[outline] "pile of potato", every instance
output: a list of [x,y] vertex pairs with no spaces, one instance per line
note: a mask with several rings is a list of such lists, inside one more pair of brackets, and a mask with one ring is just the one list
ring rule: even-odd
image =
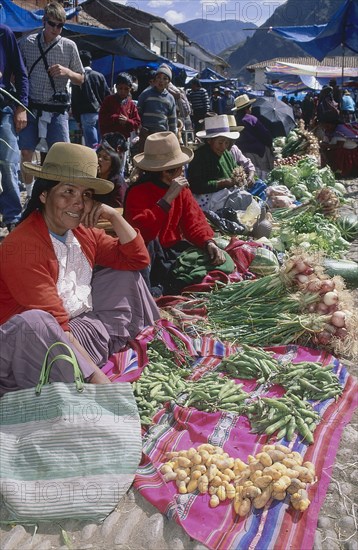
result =
[[200,494],[210,494],[209,505],[214,508],[227,499],[232,500],[235,511],[240,517],[248,514],[252,505],[257,509],[264,508],[270,499],[284,500],[289,493],[292,506],[297,510],[302,511],[307,509],[310,503],[307,492],[307,485],[316,481],[314,465],[310,462],[304,462],[300,453],[292,451],[283,445],[265,445],[260,453],[255,456],[249,455],[247,464],[238,458],[231,457],[220,447],[209,444],[201,444],[197,449],[193,448],[167,453],[168,461],[161,466],[160,470],[166,482],[175,481],[180,494],[192,493],[198,490]]

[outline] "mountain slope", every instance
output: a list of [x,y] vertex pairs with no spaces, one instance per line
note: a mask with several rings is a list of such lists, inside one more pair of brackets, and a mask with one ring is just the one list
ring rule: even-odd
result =
[[[231,46],[239,44],[244,41],[249,37],[253,35],[254,30],[258,26],[234,20],[218,21],[214,21],[205,19],[194,19],[174,26],[186,34],[190,39],[196,42],[208,51],[217,55]],[[252,31],[244,31],[241,29],[249,27],[253,29]]]
[[[279,57],[291,57],[308,56],[303,50],[292,42],[283,39],[264,29],[258,28],[252,37],[248,38],[245,43],[229,56],[227,60],[231,67],[230,71],[232,75],[248,75],[244,67],[258,62]],[[299,0],[288,0],[286,3],[276,9],[274,13],[265,23],[262,27],[279,26],[295,26],[319,24],[325,24],[342,3],[342,0]]]

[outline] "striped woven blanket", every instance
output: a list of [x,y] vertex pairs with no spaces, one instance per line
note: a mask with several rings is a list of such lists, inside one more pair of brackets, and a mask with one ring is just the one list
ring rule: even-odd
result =
[[[215,509],[209,508],[209,495],[197,494],[178,494],[174,482],[165,483],[159,469],[161,464],[166,461],[165,452],[186,449],[206,442],[223,447],[230,455],[246,461],[249,454],[256,455],[268,440],[266,435],[251,434],[249,422],[245,416],[236,416],[230,413],[208,413],[181,407],[171,402],[156,414],[153,426],[143,434],[143,457],[135,479],[135,487],[161,512],[181,525],[188,535],[214,550],[277,550],[298,549],[311,550],[320,509],[324,500],[343,428],[350,420],[357,405],[358,383],[337,359],[322,351],[292,345],[272,348],[278,357],[287,356],[294,362],[305,361],[319,361],[326,365],[333,362],[334,368],[344,389],[342,396],[336,402],[332,399],[316,404],[315,408],[323,417],[314,434],[315,442],[308,447],[298,435],[289,443],[281,441],[315,464],[318,482],[309,487],[310,508],[303,513],[294,510],[287,501],[270,501],[264,509],[251,511],[244,519],[237,516],[230,501],[224,501]],[[192,378],[198,378],[218,365],[223,357],[232,354],[235,348],[211,338],[191,338],[163,319],[156,328],[145,331],[132,343],[132,347],[114,358],[104,369],[113,382],[137,380],[147,361],[146,345],[155,335],[163,339],[169,349],[177,349],[178,338],[192,357],[194,368]]]

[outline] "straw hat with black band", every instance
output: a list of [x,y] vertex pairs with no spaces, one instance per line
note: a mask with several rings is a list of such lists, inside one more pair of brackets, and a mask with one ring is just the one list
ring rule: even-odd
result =
[[133,158],[134,165],[142,170],[146,171],[159,172],[182,166],[190,162],[193,158],[194,153],[191,149],[180,145],[178,139],[174,133],[170,132],[158,132],[148,136],[144,145],[144,152],[136,155]]
[[234,112],[249,106],[257,100],[255,98],[251,99],[246,95],[248,94],[244,94],[235,98],[234,102],[236,106],[231,110]]
[[112,182],[96,177],[98,169],[98,159],[95,151],[85,146],[77,144],[59,142],[52,145],[47,154],[42,166],[27,161],[22,164],[24,172],[41,179],[81,185],[93,189],[97,195],[107,194],[113,190],[114,186]]

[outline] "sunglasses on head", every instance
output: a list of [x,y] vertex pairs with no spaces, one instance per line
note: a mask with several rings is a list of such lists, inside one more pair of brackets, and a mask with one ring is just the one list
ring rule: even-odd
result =
[[170,174],[174,174],[178,169],[178,167],[170,169],[168,169],[165,171]]
[[50,27],[54,28],[61,29],[64,27],[64,23],[58,23],[58,24],[52,21],[48,20],[46,21]]

